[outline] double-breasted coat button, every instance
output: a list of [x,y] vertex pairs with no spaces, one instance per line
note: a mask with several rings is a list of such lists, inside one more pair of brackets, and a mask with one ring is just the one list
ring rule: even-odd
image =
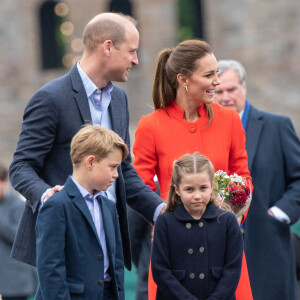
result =
[[199,227],[203,227],[204,225],[204,223],[203,222],[199,222]]
[[199,250],[200,253],[203,253],[204,251],[204,247],[200,247]]
[[189,229],[191,228],[191,223],[186,223],[186,228]]
[[98,260],[102,260],[103,259],[103,255],[101,254],[99,255],[98,256]]
[[194,273],[190,273],[189,276],[190,279],[194,279],[195,278],[195,274]]
[[98,284],[100,287],[103,283],[103,281],[102,280],[98,280]]
[[205,277],[206,276],[202,273],[200,273],[199,276],[200,279],[204,279]]
[[194,250],[193,252],[193,249],[189,248],[188,250],[188,254],[193,254]]

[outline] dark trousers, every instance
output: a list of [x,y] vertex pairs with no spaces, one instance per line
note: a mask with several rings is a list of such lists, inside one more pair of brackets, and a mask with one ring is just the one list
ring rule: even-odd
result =
[[113,300],[117,299],[114,294],[113,291],[111,282],[104,282],[103,299],[104,300]]
[[152,226],[147,222],[137,213],[128,206],[128,217],[130,238],[132,251],[132,256],[133,262],[136,268],[137,274],[136,294],[135,299],[138,300],[148,300],[148,277],[150,257],[151,247],[151,236]]

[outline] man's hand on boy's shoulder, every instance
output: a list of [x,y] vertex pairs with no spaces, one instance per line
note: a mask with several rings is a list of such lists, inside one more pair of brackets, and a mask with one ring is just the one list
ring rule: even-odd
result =
[[44,203],[51,197],[56,193],[63,189],[64,186],[58,185],[57,185],[52,188],[47,190],[44,196],[43,201]]

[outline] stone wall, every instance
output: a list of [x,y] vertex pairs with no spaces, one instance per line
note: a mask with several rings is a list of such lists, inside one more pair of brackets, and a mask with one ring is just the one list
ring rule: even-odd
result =
[[300,45],[299,33],[300,29],[300,1],[275,2],[270,0],[260,1],[249,1],[229,0],[225,1],[211,0],[206,2],[206,8],[208,41],[212,44],[217,59],[236,59],[244,65],[247,72],[248,97],[250,102],[260,109],[275,113],[290,116],[299,135],[300,133],[300,61],[299,57]]
[[[255,0],[249,1],[230,0],[224,1],[212,0],[206,1],[202,0],[205,10],[204,16],[207,39],[211,44],[218,59],[231,58],[239,60],[244,64],[248,74],[248,98],[257,108],[290,116],[293,121],[298,133],[300,133],[300,107],[299,103],[300,87],[298,83],[300,76],[300,61],[298,57],[300,50],[300,41],[298,37],[300,29],[300,2],[296,0],[275,3],[270,0]],[[40,52],[38,10],[43,0],[0,0],[0,63],[1,67],[0,80],[0,145],[1,161],[9,166],[15,148],[20,130],[24,107],[35,91],[46,82],[65,73],[67,70],[43,71],[40,67]],[[132,69],[128,82],[120,85],[127,92],[130,103],[131,117],[131,125],[130,129],[133,142],[136,125],[141,115],[152,111],[151,92],[157,53],[164,47],[172,47],[177,43],[176,38],[177,24],[175,0],[132,0],[133,12],[138,21],[138,28],[140,32],[139,66]],[[92,17],[99,13],[107,10],[108,1],[91,0],[83,2],[79,0],[65,1],[70,7],[68,18],[74,25],[74,32],[71,38],[81,38],[84,26]]]

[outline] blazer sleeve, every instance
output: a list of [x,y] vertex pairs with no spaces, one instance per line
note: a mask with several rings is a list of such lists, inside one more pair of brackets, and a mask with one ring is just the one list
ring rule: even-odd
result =
[[124,263],[122,247],[122,242],[117,213],[115,208],[113,211],[114,218],[115,236],[116,245],[115,264],[115,268],[116,280],[119,296],[118,300],[119,299],[125,299],[124,275]]
[[286,186],[285,191],[281,198],[273,205],[276,206],[285,212],[290,218],[292,224],[296,222],[299,218],[300,212],[300,142],[298,137],[296,133],[290,118],[286,117],[280,118],[279,131],[282,153],[285,164],[285,171]]
[[43,206],[40,211],[37,218],[36,229],[37,268],[40,284],[40,288],[44,298],[44,300],[64,300],[71,299],[66,277],[65,256],[64,249],[65,251],[65,243],[66,221],[65,213],[63,208],[59,201],[51,201],[54,199],[49,199]]
[[182,299],[191,300],[197,300],[197,298],[188,291],[173,274],[171,268],[171,263],[170,258],[167,231],[167,223],[165,219],[163,214],[158,217],[155,227],[154,232],[154,239],[152,248],[151,261],[152,272],[154,281],[157,285],[158,289],[162,290],[166,298],[167,299],[171,299],[178,300]]
[[26,198],[34,212],[39,205],[42,194],[51,186],[45,182],[40,178],[39,174],[43,167],[45,158],[52,148],[54,143],[58,119],[58,113],[47,92],[39,90],[32,98],[25,109],[23,119],[22,127],[17,146],[12,163],[9,170],[9,174],[11,185]]
[[[238,223],[235,217],[232,213],[228,213],[223,216],[228,217],[227,228],[226,235],[227,233],[226,244],[226,254],[220,280],[212,294],[206,300],[227,299],[232,299],[235,293],[240,277],[242,265],[243,247],[243,240]],[[222,215],[221,220],[222,222]]]

